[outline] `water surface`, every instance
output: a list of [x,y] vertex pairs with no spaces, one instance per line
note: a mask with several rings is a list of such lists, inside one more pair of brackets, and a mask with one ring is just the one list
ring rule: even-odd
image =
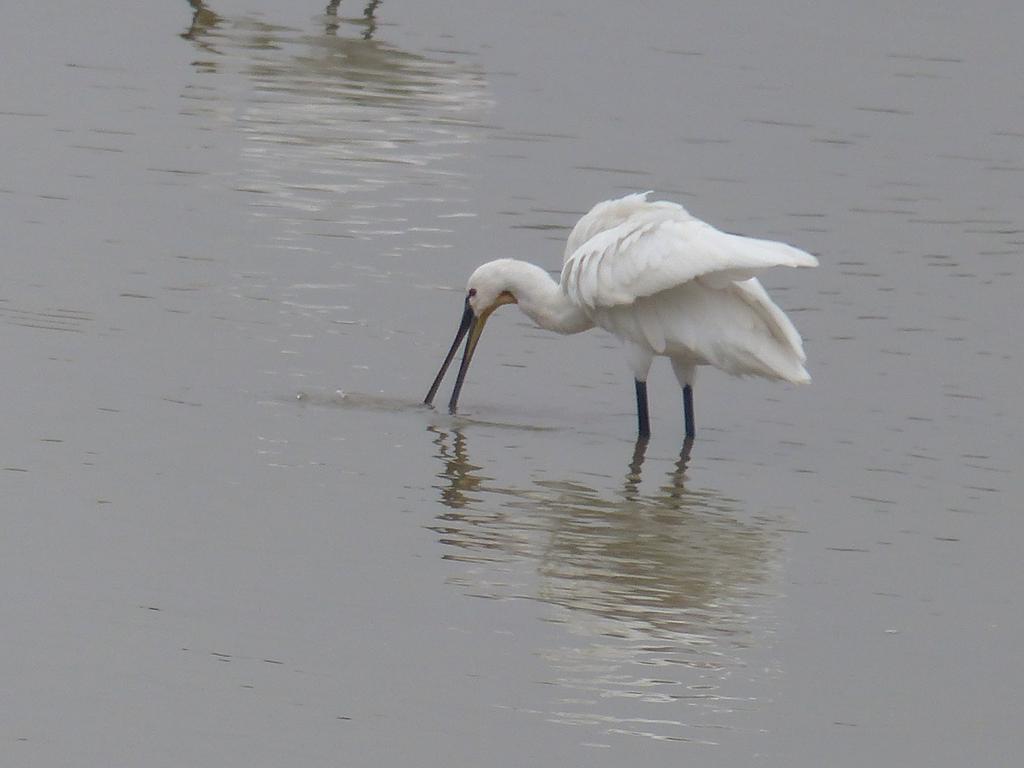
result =
[[[1012,329],[1021,285],[1024,107],[1019,92],[1021,10],[995,0],[970,7],[944,2],[896,15],[888,4],[793,3],[784,10],[745,5],[481,3],[460,9],[408,2],[290,4],[271,0],[8,8],[3,28],[4,270],[0,299],[7,377],[0,479],[5,500],[2,733],[12,765],[570,765],[673,764],[815,766],[1008,764],[1019,750],[1021,594],[1020,337]],[[804,334],[813,385],[793,388],[702,371],[696,389],[699,439],[683,447],[680,393],[664,364],[651,377],[653,442],[636,446],[632,387],[618,342],[599,332],[563,339],[532,328],[512,307],[490,322],[455,418],[419,404],[457,323],[466,275],[484,259],[518,255],[557,271],[570,226],[596,200],[650,188],[727,230],[787,240],[820,255],[820,269],[769,273],[763,281]]]

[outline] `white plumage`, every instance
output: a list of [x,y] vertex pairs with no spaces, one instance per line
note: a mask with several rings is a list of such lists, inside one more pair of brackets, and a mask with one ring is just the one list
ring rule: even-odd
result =
[[693,433],[691,389],[697,365],[711,365],[733,375],[752,375],[801,383],[809,381],[801,337],[784,313],[772,301],[754,275],[772,266],[807,267],[818,265],[814,256],[786,244],[724,233],[690,215],[681,205],[664,201],[648,202],[645,194],[634,194],[597,204],[577,222],[568,239],[560,282],[556,283],[544,270],[526,262],[503,258],[480,266],[469,279],[464,317],[454,344],[427,397],[429,404],[464,334],[470,334],[450,408],[453,413],[464,376],[486,319],[500,304],[515,303],[541,327],[563,333],[576,333],[598,325],[623,340],[636,383],[641,437],[648,432],[645,381],[654,356],[669,356],[684,392],[688,437]]

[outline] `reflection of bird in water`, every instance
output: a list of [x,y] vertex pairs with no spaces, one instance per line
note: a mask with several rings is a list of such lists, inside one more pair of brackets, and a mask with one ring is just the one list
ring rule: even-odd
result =
[[[380,0],[370,0],[364,9],[363,14],[363,20],[365,24],[365,30],[362,36],[364,40],[368,40],[372,38],[376,28],[376,21],[375,12],[380,4]],[[327,28],[328,33],[333,33],[337,31],[338,25],[336,21],[341,0],[331,0],[326,9],[325,13],[329,19],[335,19],[335,22],[328,21]]]
[[[641,478],[641,472],[648,444],[646,440],[638,439],[634,448],[634,453],[624,480],[623,491],[623,498],[630,500],[636,499]],[[685,438],[673,471],[670,475],[672,482],[663,488],[670,498],[678,499],[685,490],[683,482],[686,468],[689,462],[693,444],[693,438]]]
[[781,309],[773,303],[755,276],[774,266],[805,267],[818,264],[813,256],[786,244],[724,233],[699,220],[674,202],[648,202],[644,193],[598,203],[575,226],[568,239],[559,283],[543,269],[527,262],[502,258],[482,265],[469,278],[462,319],[453,344],[424,401],[430,404],[463,336],[467,343],[448,409],[454,413],[467,370],[487,319],[500,306],[514,303],[541,328],[571,335],[599,326],[625,342],[628,361],[635,378],[639,437],[650,436],[646,380],[654,356],[668,356],[683,392],[686,437],[695,436],[692,389],[697,366],[710,365],[736,376],[755,376],[798,383],[809,382],[801,337]]
[[242,78],[202,79],[185,90],[186,112],[234,124],[243,137],[244,176],[234,187],[249,196],[254,213],[265,217],[271,208],[280,209],[277,220],[312,222],[317,234],[380,240],[383,236],[401,234],[418,225],[415,237],[430,242],[432,230],[405,210],[418,193],[432,200],[456,199],[463,194],[462,178],[447,165],[477,139],[474,118],[489,106],[483,76],[457,56],[438,58],[403,50],[378,39],[377,2],[368,2],[358,17],[340,17],[340,2],[327,5],[321,31],[309,32],[248,16],[226,17],[199,0],[191,0],[193,23],[183,35],[206,55],[194,64],[200,74],[239,73]]
[[[464,433],[430,427],[443,470],[438,473],[440,501],[447,509],[433,528],[445,544],[458,550],[444,555],[453,560],[479,564],[486,563],[500,571],[504,582],[513,562],[533,563],[541,578],[535,598],[610,622],[618,629],[602,630],[662,637],[685,635],[722,637],[743,632],[742,596],[766,578],[771,550],[768,534],[761,526],[736,519],[733,502],[712,491],[687,489],[685,475],[691,442],[686,443],[658,491],[644,494],[640,486],[647,442],[639,440],[629,460],[621,487],[608,494],[575,479],[562,481],[536,480],[528,487],[503,487],[485,474],[487,467],[471,462]],[[487,593],[487,584],[467,584],[476,594]]]
[[[249,68],[249,73],[274,90],[290,93],[300,91],[309,96],[351,98],[369,105],[389,104],[410,107],[476,107],[480,100],[481,76],[452,61],[428,58],[374,39],[378,27],[375,14],[380,2],[369,2],[360,17],[339,17],[339,2],[332,2],[326,8],[324,34],[305,34],[296,29],[250,17],[229,18],[222,16],[201,0],[189,0],[194,12],[191,25],[181,36],[207,50],[221,54],[226,47],[249,53],[241,59]],[[358,36],[340,35],[342,23],[363,29]],[[308,49],[300,53],[296,45]]]
[[[763,637],[764,605],[756,601],[769,575],[774,551],[771,533],[758,523],[740,521],[735,503],[714,491],[687,488],[685,477],[690,443],[686,443],[658,489],[643,491],[646,441],[639,441],[628,460],[621,485],[598,489],[576,477],[566,480],[534,480],[514,486],[496,480],[506,462],[472,460],[464,433],[430,427],[441,468],[437,475],[443,512],[432,526],[456,572],[447,580],[470,595],[492,599],[519,598],[546,604],[538,617],[565,630],[534,652],[547,661],[552,689],[549,720],[671,740],[705,740],[709,732],[694,727],[728,728],[726,717],[736,703],[729,676],[746,665],[746,649]],[[616,700],[631,700],[626,718]]]
[[[193,40],[201,40],[205,34],[219,25],[222,20],[218,14],[208,7],[207,3],[202,0],[188,0],[189,4],[193,9],[193,19],[189,30],[182,34],[183,38]],[[362,36],[365,41],[372,38],[377,27],[375,14],[381,0],[371,0],[366,4],[361,19],[350,19],[349,21],[363,24],[365,28]],[[329,34],[335,34],[340,26],[338,12],[342,0],[331,0],[325,10],[325,31]]]
[[211,31],[221,24],[221,19],[214,11],[210,10],[202,0],[189,0],[189,4],[193,9],[193,18],[189,29],[180,35],[185,39],[193,41],[212,52],[217,52],[206,44],[205,40]]
[[472,499],[471,494],[478,489],[489,479],[474,474],[482,468],[473,464],[468,460],[465,435],[456,429],[451,435],[451,447],[447,443],[448,434],[435,427],[428,427],[428,431],[435,435],[433,442],[437,449],[437,457],[445,463],[445,469],[437,475],[443,484],[439,486],[442,496],[441,500],[444,505],[452,509],[464,509]]

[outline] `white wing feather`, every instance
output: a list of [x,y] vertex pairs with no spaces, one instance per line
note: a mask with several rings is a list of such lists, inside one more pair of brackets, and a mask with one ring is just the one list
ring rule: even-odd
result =
[[681,205],[669,202],[647,203],[646,198],[650,192],[630,194],[618,199],[608,200],[595,204],[576,224],[568,237],[564,255],[563,263],[568,261],[578,248],[595,235],[605,230],[610,229],[624,222],[632,216],[652,208],[674,208],[680,215],[689,216]]
[[742,300],[755,311],[775,338],[786,348],[790,349],[797,357],[802,364],[806,359],[800,334],[787,316],[771,299],[757,278],[744,281],[736,282],[734,286]]
[[647,203],[642,195],[630,195],[624,198],[599,204],[580,220],[570,236],[561,279],[562,290],[577,305],[590,310],[629,304],[696,279],[710,288],[721,289],[736,281],[744,281],[773,266],[817,266],[817,261],[812,255],[783,243],[728,234],[692,217],[678,204],[661,202]]

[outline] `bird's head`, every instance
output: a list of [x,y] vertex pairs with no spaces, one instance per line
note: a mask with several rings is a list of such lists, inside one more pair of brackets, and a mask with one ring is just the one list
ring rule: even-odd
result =
[[463,312],[455,339],[424,401],[430,405],[442,380],[450,365],[462,339],[466,336],[466,344],[456,382],[449,405],[449,412],[455,414],[458,398],[471,360],[487,319],[500,305],[517,303],[510,278],[512,259],[500,259],[482,265],[473,272],[468,281]]
[[472,309],[474,315],[484,321],[495,310],[502,305],[518,302],[513,290],[511,275],[513,259],[500,259],[483,264],[474,271],[468,280],[466,297],[467,307]]

